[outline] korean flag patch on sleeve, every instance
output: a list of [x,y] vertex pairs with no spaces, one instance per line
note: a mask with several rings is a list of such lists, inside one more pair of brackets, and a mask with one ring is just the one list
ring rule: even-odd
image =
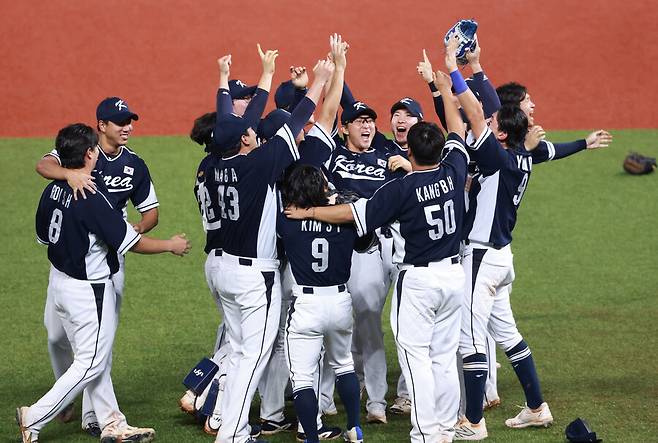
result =
[[378,165],[384,168],[388,167],[387,166],[387,161],[383,159],[377,159],[377,161]]
[[123,172],[128,175],[131,175],[131,177],[134,173],[134,168],[129,166],[124,166],[124,168]]

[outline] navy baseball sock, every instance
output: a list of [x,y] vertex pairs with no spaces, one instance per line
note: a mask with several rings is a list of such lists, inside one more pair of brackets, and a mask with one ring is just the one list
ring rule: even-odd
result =
[[486,382],[488,371],[487,359],[485,354],[477,353],[463,358],[463,367],[464,381],[466,400],[466,407],[465,414],[467,418],[471,423],[476,424],[480,422],[483,416],[483,402]]
[[505,352],[521,384],[525,394],[527,406],[533,409],[540,407],[543,402],[540,385],[533,358],[530,350],[525,341],[521,340],[516,346]]
[[342,402],[345,408],[347,417],[347,429],[350,429],[356,426],[360,426],[359,411],[360,404],[359,391],[359,382],[355,372],[350,372],[336,377],[336,387]]
[[308,388],[295,392],[293,395],[294,406],[298,419],[302,426],[306,437],[306,442],[311,443],[315,443],[319,442],[317,427],[318,402],[314,391],[312,388]]

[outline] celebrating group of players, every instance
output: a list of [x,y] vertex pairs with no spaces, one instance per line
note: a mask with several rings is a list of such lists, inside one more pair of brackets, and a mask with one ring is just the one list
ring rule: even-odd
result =
[[[551,425],[553,417],[543,398],[531,351],[516,327],[509,300],[514,274],[510,244],[518,210],[534,164],[609,145],[611,134],[598,130],[582,140],[557,145],[544,140],[544,130],[533,121],[534,106],[524,86],[512,82],[495,90],[481,69],[479,44],[464,56],[474,75],[466,82],[459,69],[460,37],[454,33],[446,42],[445,72],[433,70],[426,54],[416,69],[433,94],[435,110],[448,136],[435,124],[426,122],[419,102],[406,96],[391,106],[391,140],[377,130],[377,113],[363,101],[356,100],[344,81],[348,46],[338,34],[330,36],[330,55],[315,65],[311,85],[305,67],[291,67],[291,80],[281,84],[275,94],[276,109],[263,118],[279,52],[258,48],[263,70],[257,87],[230,79],[231,55],[218,58],[219,86],[216,111],[197,118],[191,135],[208,153],[197,169],[195,191],[206,236],[206,279],[222,316],[212,359],[203,359],[186,378],[188,390],[179,402],[183,411],[204,416],[204,429],[222,443],[264,442],[258,437],[294,429],[294,420],[284,416],[285,399],[290,389],[297,417],[297,440],[308,442],[341,438],[350,442],[363,442],[359,397],[366,394],[366,422],[387,424],[387,373],[381,317],[386,296],[393,287],[390,323],[402,372],[390,413],[410,414],[412,442],[444,442],[487,438],[483,409],[500,403],[495,387],[495,344],[505,352],[525,392],[526,406],[505,424],[511,428]],[[40,429],[53,417],[71,420],[71,401],[83,390],[82,428],[101,436],[101,442],[151,441],[154,429],[130,427],[117,405],[110,376],[112,346],[123,289],[123,256],[126,251],[187,253],[190,244],[181,235],[158,241],[140,235],[157,225],[157,200],[145,163],[125,146],[137,116],[117,97],[104,100],[97,109],[99,141],[93,128],[78,124],[60,130],[55,150],[40,160],[37,171],[54,181],[44,191],[37,215],[37,231],[52,264],[46,309],[49,349],[57,382],[39,402],[16,411],[24,442],[36,441]],[[347,415],[346,431],[323,424],[322,415],[335,415],[334,387]],[[249,425],[249,411],[256,389],[260,396],[260,425]],[[125,219],[128,198],[142,214],[141,222],[131,226]]]

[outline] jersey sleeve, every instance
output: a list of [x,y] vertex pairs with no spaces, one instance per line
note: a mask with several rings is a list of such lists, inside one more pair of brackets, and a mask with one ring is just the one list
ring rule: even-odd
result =
[[583,139],[565,143],[551,143],[553,142],[543,140],[539,144],[531,153],[533,159],[533,163],[540,163],[552,160],[560,159],[576,153],[586,148],[587,144],[585,139]]
[[495,89],[483,71],[475,73],[469,81],[473,88],[478,93],[482,106],[485,117],[491,116],[500,109],[501,105],[500,100]]
[[250,126],[254,130],[257,128],[266,106],[269,95],[269,92],[261,88],[257,88],[244,113],[243,118]]
[[135,208],[141,213],[143,213],[159,206],[159,204],[148,168],[142,159],[137,160],[135,174],[137,175],[134,188],[130,198]]
[[498,170],[504,167],[508,158],[503,147],[500,144],[491,130],[487,127],[473,143],[469,147],[471,155],[476,162],[481,172],[485,175],[489,175]]
[[55,158],[60,166],[61,166],[61,160],[59,155],[56,149],[54,147],[51,151],[45,154],[44,154],[42,158],[47,158],[45,157],[51,156]]
[[217,119],[222,115],[224,115],[232,113],[232,101],[229,90],[221,88],[217,90],[216,103],[216,107]]
[[320,167],[329,159],[332,153],[336,148],[336,142],[326,130],[316,123],[306,135],[304,140],[299,146],[300,159],[302,163]]
[[465,173],[466,173],[468,165],[470,161],[470,157],[466,148],[463,139],[457,134],[453,132],[449,133],[443,149],[441,163],[445,163],[449,164],[454,168]]
[[83,209],[79,213],[80,218],[90,232],[95,234],[109,246],[123,256],[138,242],[141,237],[123,217],[112,206],[110,202],[101,191],[82,201],[80,208]]
[[398,215],[399,208],[402,202],[401,197],[401,182],[398,178],[387,183],[378,189],[370,199],[361,198],[355,202],[350,204],[354,220],[358,235],[361,236],[395,220]]
[[299,160],[300,156],[294,137],[287,123],[281,127],[271,139],[250,153],[258,160],[258,166],[268,173],[269,177],[269,183],[273,184],[278,180],[285,169],[293,162]]
[[45,245],[49,245],[48,234],[48,225],[45,207],[46,207],[45,203],[50,187],[47,187],[42,194],[37,210],[35,219],[36,237],[38,243]]

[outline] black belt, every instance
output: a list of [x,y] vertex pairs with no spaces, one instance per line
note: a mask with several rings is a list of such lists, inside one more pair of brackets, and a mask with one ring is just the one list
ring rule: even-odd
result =
[[[302,286],[302,293],[307,294],[314,294],[314,288],[312,287],[308,287],[304,286],[303,288]],[[344,284],[339,284],[341,285],[337,285],[338,292],[345,292],[346,288],[346,285]]]
[[[246,258],[238,257],[238,262],[240,265],[247,266],[252,266],[253,264],[253,260],[251,259]],[[222,256],[224,252],[220,249],[215,249],[215,256]]]
[[[484,246],[491,247],[498,250],[501,249],[502,249],[503,246],[495,245],[494,243],[484,242],[478,242],[474,244],[476,245],[479,244]],[[471,241],[467,239],[464,242],[465,245],[470,245],[471,243]]]
[[[457,256],[453,256],[455,257],[451,257],[451,263],[454,264],[458,264],[459,262],[459,257]],[[429,263],[424,263],[422,264],[415,264],[412,266],[417,267],[428,267],[429,265]]]

